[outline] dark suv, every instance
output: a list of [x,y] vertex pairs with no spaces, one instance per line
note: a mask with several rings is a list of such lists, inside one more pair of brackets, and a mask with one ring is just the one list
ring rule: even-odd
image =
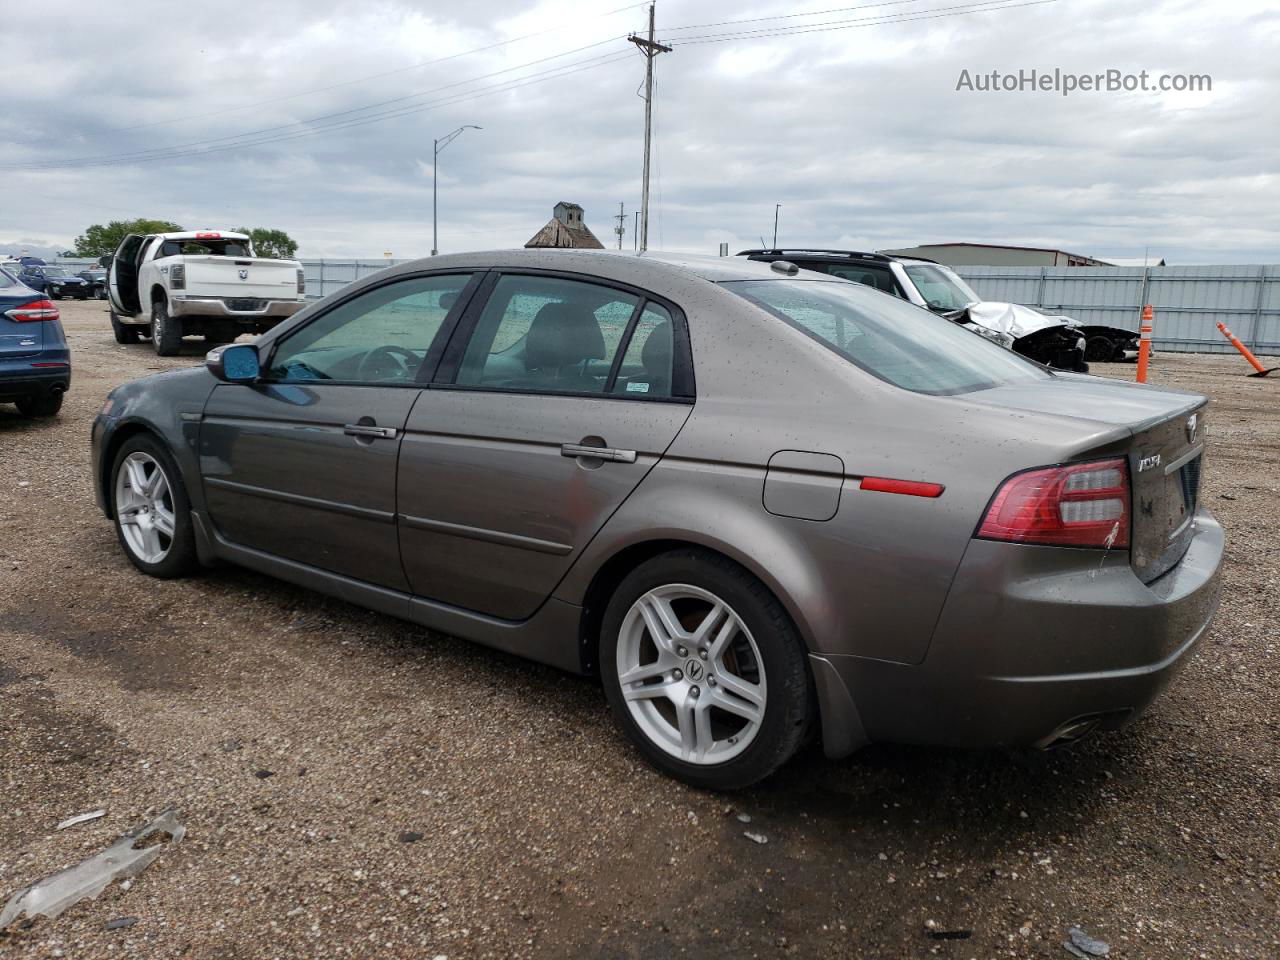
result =
[[65,391],[69,388],[71,369],[69,349],[59,319],[58,309],[44,294],[25,285],[4,270],[0,270],[0,402],[14,402],[24,416],[52,416],[59,411]]
[[[1036,361],[1060,369],[1087,372],[1085,360],[1087,333],[1076,320],[1064,316],[1047,314],[1019,304],[985,301],[949,267],[926,259],[854,251],[782,249],[744,250],[738,255],[765,262],[786,261],[808,270],[822,272],[867,285],[942,315],[983,336]],[[1108,354],[1096,359],[1112,359]]]

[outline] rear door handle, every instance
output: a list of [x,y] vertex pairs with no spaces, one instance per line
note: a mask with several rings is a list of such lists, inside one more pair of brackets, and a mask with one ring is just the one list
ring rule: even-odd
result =
[[387,427],[380,427],[362,424],[346,424],[343,429],[344,434],[357,437],[391,439],[395,439],[398,434],[397,428]]
[[576,443],[566,443],[561,445],[561,455],[570,458],[592,458],[609,461],[627,463],[635,463],[637,455],[636,451],[588,445]]

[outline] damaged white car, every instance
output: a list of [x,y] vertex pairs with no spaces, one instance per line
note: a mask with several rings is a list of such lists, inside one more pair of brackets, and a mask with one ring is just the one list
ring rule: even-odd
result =
[[1101,362],[1129,359],[1137,356],[1137,333],[1118,328],[1083,324],[1074,319],[1007,302],[985,301],[949,267],[928,260],[852,251],[777,249],[745,250],[740,255],[763,261],[787,261],[801,267],[862,283],[934,311],[1033,360],[1060,369],[1087,372],[1087,361]]

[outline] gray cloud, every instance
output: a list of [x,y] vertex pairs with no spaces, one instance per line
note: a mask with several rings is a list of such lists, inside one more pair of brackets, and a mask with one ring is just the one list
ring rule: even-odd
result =
[[[1140,255],[1145,246],[1177,262],[1276,262],[1280,233],[1280,126],[1274,122],[1280,16],[1261,4],[1118,4],[1093,0],[1063,0],[1055,4],[781,38],[683,46],[659,59],[652,246],[712,252],[722,239],[736,249],[769,237],[775,201],[783,204],[779,240],[789,244],[880,247],[949,240],[1051,245],[1093,254]],[[622,59],[606,66],[377,123],[259,146],[137,164],[0,172],[0,252],[16,241],[63,247],[92,222],[144,214],[198,226],[270,225],[287,229],[310,256],[426,254],[431,244],[431,140],[464,123],[479,123],[440,155],[441,249],[518,246],[543,223],[559,198],[582,202],[595,233],[608,243],[619,200],[632,211],[639,201],[643,61],[621,39],[570,57],[408,101],[423,103],[616,50]],[[65,4],[57,18],[92,26],[49,43],[9,42],[0,64],[0,164],[39,163],[164,148],[274,126],[450,85],[640,28],[642,8],[602,17],[614,2],[340,3],[323,0],[226,8],[135,2],[108,16],[91,4]],[[1166,94],[957,93],[959,73],[1057,68],[1078,73],[1117,70],[1212,74],[1212,93]],[[793,3],[660,2],[659,35],[676,40],[678,25],[796,13]],[[290,95],[543,31],[553,32],[493,50],[295,98]],[[40,37],[47,10],[8,7],[0,25],[7,39]],[[916,4],[824,15],[818,20],[945,7],[962,0],[921,0]]]

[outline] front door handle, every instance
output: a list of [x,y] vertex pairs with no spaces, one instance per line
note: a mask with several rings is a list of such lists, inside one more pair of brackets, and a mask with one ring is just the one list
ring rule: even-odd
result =
[[344,425],[344,434],[351,436],[367,438],[395,439],[398,434],[397,429],[392,427],[381,427],[358,423]]
[[574,443],[563,443],[561,447],[561,455],[570,458],[591,458],[613,462],[634,463],[637,456],[636,451]]

